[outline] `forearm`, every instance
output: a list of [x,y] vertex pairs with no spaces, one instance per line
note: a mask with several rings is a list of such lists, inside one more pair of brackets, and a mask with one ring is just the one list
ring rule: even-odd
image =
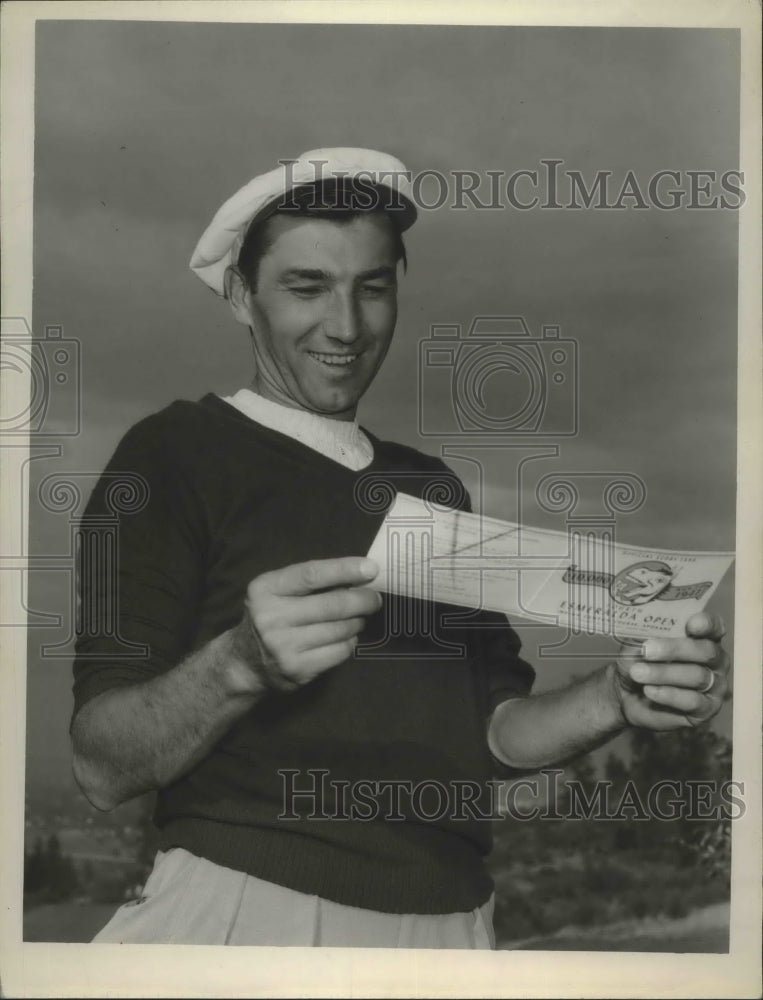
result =
[[494,712],[489,725],[488,740],[491,751],[498,760],[515,769],[534,770],[553,764],[563,763],[602,745],[626,727],[619,700],[614,676],[615,666],[611,665],[566,688],[502,703]]
[[251,660],[252,652],[240,627],[222,634],[168,672],[150,681],[103,692],[84,705],[75,717],[72,728],[75,776],[86,796],[99,809],[109,809],[141,793],[167,786],[204,758],[231,726],[263,697],[267,689]]

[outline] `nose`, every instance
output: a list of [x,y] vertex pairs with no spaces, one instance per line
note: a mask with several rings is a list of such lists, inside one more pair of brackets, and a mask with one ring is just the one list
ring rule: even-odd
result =
[[361,320],[358,305],[353,294],[338,291],[331,298],[331,304],[323,326],[328,338],[347,344],[351,344],[357,339],[361,331]]

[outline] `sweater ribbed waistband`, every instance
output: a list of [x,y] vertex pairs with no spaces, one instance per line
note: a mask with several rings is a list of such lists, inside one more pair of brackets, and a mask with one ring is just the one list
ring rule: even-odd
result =
[[[484,905],[495,888],[477,849],[461,838],[435,829],[418,828],[414,833],[403,824],[385,833],[399,841],[388,859],[363,848],[363,826],[350,833],[346,823],[341,845],[333,835],[330,841],[296,831],[238,825],[197,818],[179,818],[168,823],[160,830],[160,850],[178,846],[215,863],[302,892],[347,905],[384,912],[435,914],[470,911]],[[369,845],[376,839],[369,829]]]

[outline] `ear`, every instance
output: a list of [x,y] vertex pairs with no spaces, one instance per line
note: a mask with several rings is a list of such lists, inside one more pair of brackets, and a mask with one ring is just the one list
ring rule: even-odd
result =
[[224,276],[224,284],[225,296],[229,303],[236,321],[248,327],[252,326],[251,309],[251,294],[239,270],[233,266],[229,266],[226,270]]

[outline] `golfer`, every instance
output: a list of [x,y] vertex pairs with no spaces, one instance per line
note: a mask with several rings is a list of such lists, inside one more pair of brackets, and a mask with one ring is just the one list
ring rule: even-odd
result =
[[[83,625],[76,651],[72,734],[75,775],[90,803],[103,810],[155,790],[159,853],[141,898],[120,908],[96,942],[464,948],[492,948],[492,883],[484,865],[492,840],[484,808],[491,776],[532,771],[582,755],[630,726],[667,730],[704,723],[718,711],[726,691],[728,659],[720,646],[722,624],[707,614],[693,617],[682,639],[651,639],[567,688],[533,696],[533,670],[520,656],[520,641],[504,617],[483,611],[454,624],[453,609],[382,596],[370,586],[379,568],[365,557],[385,514],[363,499],[363,484],[376,482],[420,497],[446,484],[457,507],[468,508],[468,498],[451,471],[438,459],[378,437],[358,423],[357,406],[382,365],[396,328],[398,284],[406,267],[404,234],[417,218],[404,164],[388,154],[366,149],[313,150],[256,178],[223,205],[199,241],[190,266],[250,333],[254,364],[235,394],[175,402],[128,430],[91,499],[83,521],[97,525],[115,475],[140,476],[147,502],[120,519],[117,579],[84,566],[81,580]],[[452,811],[400,790],[425,787],[454,795]],[[394,628],[403,613],[420,628]]]

